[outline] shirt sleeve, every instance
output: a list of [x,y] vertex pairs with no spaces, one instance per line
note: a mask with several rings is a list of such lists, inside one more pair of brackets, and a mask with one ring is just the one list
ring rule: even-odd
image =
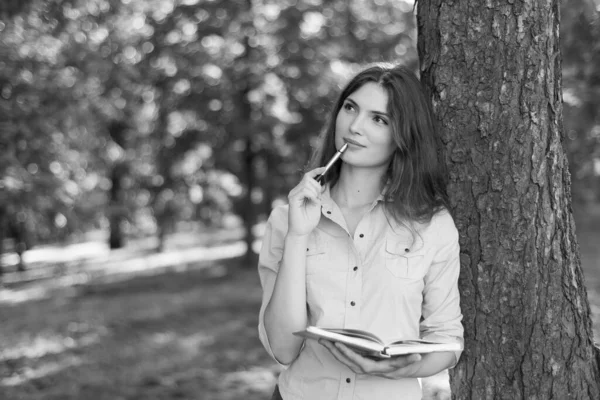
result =
[[[436,220],[433,231],[437,237],[436,252],[429,270],[425,276],[425,283],[423,292],[422,319],[420,325],[420,337],[426,340],[445,342],[453,342],[457,341],[464,345],[462,319],[460,305],[460,297],[458,287],[458,281],[460,270],[460,252],[458,232],[449,213],[445,211],[441,215],[435,216]],[[454,366],[458,361],[462,352],[458,350],[455,354],[456,360]]]
[[260,340],[266,350],[271,357],[282,366],[286,366],[277,360],[272,351],[264,325],[264,312],[271,298],[283,254],[284,239],[287,232],[287,206],[280,206],[273,210],[267,222],[263,236],[261,250],[259,255],[258,268],[258,272],[263,292],[262,301],[259,316],[258,330]]

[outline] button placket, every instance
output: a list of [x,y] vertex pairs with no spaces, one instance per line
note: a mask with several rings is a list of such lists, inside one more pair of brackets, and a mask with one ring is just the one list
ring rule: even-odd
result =
[[355,328],[360,326],[360,306],[359,301],[361,300],[363,288],[362,271],[363,261],[359,249],[360,245],[348,237],[348,244],[350,253],[348,261],[348,272],[346,280],[345,309],[344,328]]
[[346,373],[342,373],[340,377],[343,383],[341,389],[339,398],[346,398],[344,399],[354,398],[354,392],[356,381],[356,375],[351,372]]

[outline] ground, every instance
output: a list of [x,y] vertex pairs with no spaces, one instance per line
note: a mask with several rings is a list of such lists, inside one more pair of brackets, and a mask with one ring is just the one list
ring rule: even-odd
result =
[[[89,255],[99,250],[87,247],[85,252],[89,257],[70,263],[63,260],[60,265],[40,266],[29,275],[7,274],[4,288],[0,292],[0,400],[42,400],[191,399],[212,400],[247,399],[269,399],[279,369],[267,356],[257,337],[256,328],[261,292],[256,270],[239,258],[223,258],[223,252],[229,255],[241,253],[234,236],[218,238],[218,242],[227,247],[221,253],[208,248],[189,251],[189,243],[171,247],[171,253],[155,254],[147,249],[115,252],[102,262]],[[600,213],[592,218],[583,218],[578,225],[578,237],[596,335],[600,332],[600,238]],[[446,399],[448,394],[444,375],[425,381],[426,399]],[[77,254],[72,246],[70,251],[63,249],[58,255]]]

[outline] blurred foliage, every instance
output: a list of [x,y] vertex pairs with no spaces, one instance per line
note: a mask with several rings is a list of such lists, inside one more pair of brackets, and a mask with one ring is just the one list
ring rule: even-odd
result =
[[[258,220],[266,216],[274,200],[285,194],[298,178],[340,85],[362,62],[399,61],[417,70],[416,35],[412,2],[392,0],[365,1],[317,0],[53,0],[5,1],[0,7],[0,208],[24,224],[37,241],[55,240],[96,228],[123,230],[125,235],[159,234],[198,223],[226,225],[252,212]],[[598,13],[592,1],[578,0],[589,8],[585,9],[563,4],[563,27],[566,105],[565,114],[576,196],[586,199],[599,196],[589,181],[597,179],[599,124],[595,111],[599,105]]]
[[[17,2],[4,4],[1,43],[2,149],[0,165],[1,202],[12,216],[18,211],[41,240],[57,238],[56,234],[107,226],[113,215],[124,215],[127,234],[150,233],[183,220],[222,223],[227,215],[243,213],[247,177],[249,172],[257,182],[250,197],[264,215],[270,207],[270,201],[287,190],[308,157],[308,137],[314,137],[321,128],[326,107],[336,93],[343,73],[359,62],[403,58],[408,65],[416,66],[412,5],[400,2],[291,1],[101,0],[80,0],[45,2],[32,0],[26,5]],[[251,167],[244,160],[251,145]]]
[[565,144],[569,159],[572,182],[573,199],[577,202],[597,202],[600,198],[600,112],[600,42],[600,0],[576,0],[561,3],[561,42],[563,61],[564,130],[566,138]]

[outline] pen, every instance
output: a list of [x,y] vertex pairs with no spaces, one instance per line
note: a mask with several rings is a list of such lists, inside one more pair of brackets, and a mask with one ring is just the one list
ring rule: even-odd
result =
[[324,176],[333,165],[341,156],[348,146],[348,143],[345,143],[333,156],[329,161],[325,167],[325,169],[322,174],[317,175],[314,179],[322,185],[324,184]]

